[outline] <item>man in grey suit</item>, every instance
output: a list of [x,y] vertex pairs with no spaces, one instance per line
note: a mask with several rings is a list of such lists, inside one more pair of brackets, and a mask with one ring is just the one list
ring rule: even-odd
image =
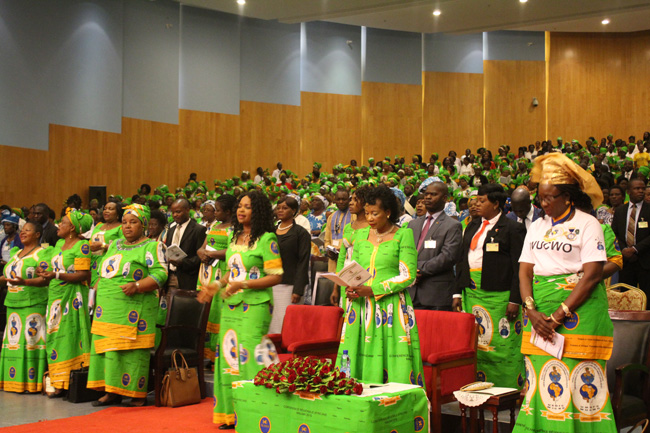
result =
[[412,229],[418,253],[417,278],[415,284],[408,289],[415,309],[442,310],[452,311],[453,298],[455,282],[454,265],[459,262],[462,250],[462,228],[461,223],[445,214],[444,209],[448,194],[448,186],[441,182],[434,182],[427,186],[424,195],[424,202],[427,210],[427,214],[409,223],[408,227]]

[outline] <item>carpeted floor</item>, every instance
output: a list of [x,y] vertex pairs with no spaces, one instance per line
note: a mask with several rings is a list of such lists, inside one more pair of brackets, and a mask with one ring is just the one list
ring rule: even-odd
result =
[[79,416],[9,427],[0,429],[1,433],[30,433],[37,432],[60,433],[81,432],[106,433],[117,433],[121,432],[136,433],[163,432],[194,432],[216,430],[216,426],[212,422],[212,416],[213,398],[206,398],[200,404],[176,408],[147,406],[142,408],[110,407],[88,415]]

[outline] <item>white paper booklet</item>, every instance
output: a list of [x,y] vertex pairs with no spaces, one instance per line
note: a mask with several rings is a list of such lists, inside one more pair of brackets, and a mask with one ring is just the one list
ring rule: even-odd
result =
[[365,269],[355,261],[352,261],[344,267],[338,274],[334,273],[323,273],[322,276],[332,281],[342,287],[353,287],[362,285],[371,278],[371,276],[366,269]]
[[553,340],[547,341],[537,334],[534,328],[532,328],[531,337],[530,342],[534,345],[552,356],[560,360],[562,359],[564,349],[565,337],[559,333],[555,333]]
[[177,260],[175,261],[181,260],[186,257],[187,257],[187,255],[179,246],[175,245],[172,245],[166,248],[166,256],[168,260]]

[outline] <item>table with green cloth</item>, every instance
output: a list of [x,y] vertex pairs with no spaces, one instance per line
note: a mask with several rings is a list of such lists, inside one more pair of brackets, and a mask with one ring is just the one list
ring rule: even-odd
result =
[[233,399],[236,416],[236,433],[352,433],[356,432],[371,433],[429,433],[429,413],[428,402],[424,389],[415,385],[392,383],[370,388],[365,384],[363,395],[324,395],[307,393],[303,394],[278,394],[276,390],[254,385],[252,381],[233,382]]

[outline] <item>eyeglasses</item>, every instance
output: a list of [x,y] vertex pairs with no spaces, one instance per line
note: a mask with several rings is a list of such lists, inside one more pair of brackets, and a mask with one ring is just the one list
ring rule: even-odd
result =
[[562,193],[560,193],[554,196],[552,196],[540,197],[540,203],[545,203],[543,202],[549,203],[553,200],[557,199],[558,197],[562,195]]

